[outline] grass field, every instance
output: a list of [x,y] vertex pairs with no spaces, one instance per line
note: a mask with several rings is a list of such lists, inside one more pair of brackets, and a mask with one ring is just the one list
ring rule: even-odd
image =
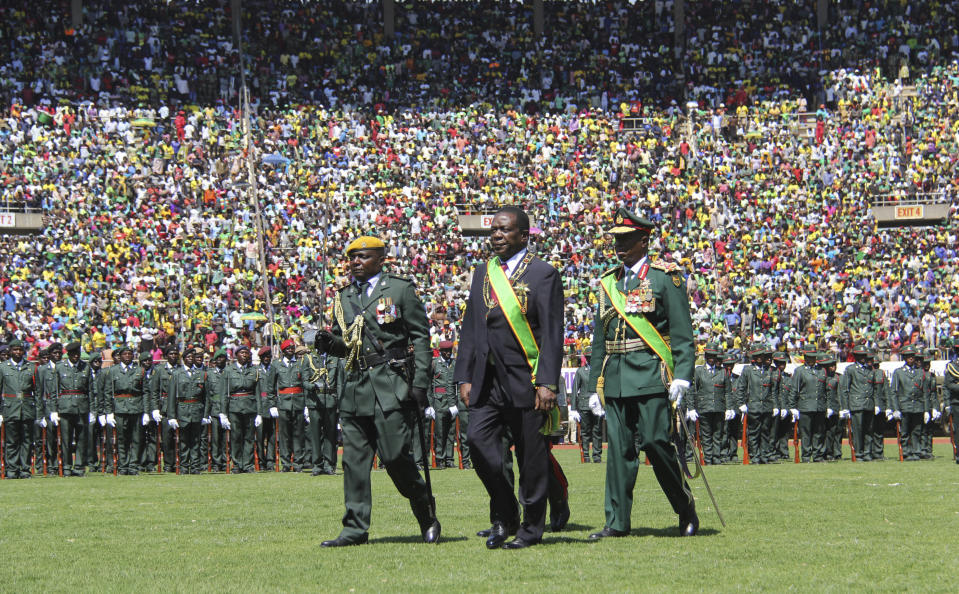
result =
[[437,546],[423,545],[407,503],[395,491],[385,471],[373,472],[374,503],[370,545],[331,550],[321,549],[318,543],[339,533],[342,504],[342,475],[313,477],[309,474],[92,476],[80,479],[51,478],[0,482],[0,567],[4,592],[258,591],[568,591],[884,591],[955,592],[959,586],[954,567],[959,554],[959,469],[947,444],[941,443],[934,461],[707,467],[708,476],[728,524],[722,529],[700,480],[692,482],[701,521],[700,537],[678,538],[675,518],[649,467],[641,467],[635,494],[632,537],[589,543],[586,536],[603,525],[603,485],[605,465],[581,464],[576,449],[556,451],[570,480],[571,523],[565,532],[545,535],[544,545],[521,551],[487,551],[475,531],[488,525],[488,499],[474,471],[445,470],[432,473],[444,540]]

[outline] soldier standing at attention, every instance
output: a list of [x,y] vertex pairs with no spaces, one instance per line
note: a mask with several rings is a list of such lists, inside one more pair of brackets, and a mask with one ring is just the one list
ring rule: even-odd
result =
[[957,427],[954,416],[959,410],[959,356],[959,339],[952,344],[954,351],[953,356],[947,364],[944,374],[944,381],[943,385],[946,408],[946,413],[949,414],[949,422],[952,429],[953,445],[955,456],[955,462],[959,465],[959,427]]
[[723,354],[718,344],[709,344],[704,350],[705,364],[696,367],[693,380],[688,397],[688,406],[687,419],[694,423],[698,422],[701,445],[705,464],[722,464],[721,454],[723,433],[722,428],[725,422],[726,404],[731,388],[727,375],[721,364]]
[[160,415],[160,409],[165,407],[165,402],[161,402],[156,391],[157,385],[152,380],[152,376],[157,372],[153,363],[151,354],[147,351],[140,354],[140,362],[143,373],[144,399],[148,409],[152,414],[143,416],[141,422],[141,446],[137,458],[140,470],[147,472],[151,472],[155,469],[157,461],[157,438]]
[[160,443],[156,446],[162,449],[163,459],[162,463],[164,472],[175,472],[175,437],[168,423],[163,423],[158,410],[163,402],[164,409],[167,401],[174,371],[180,364],[180,353],[176,346],[171,344],[164,349],[164,354],[167,360],[165,364],[154,369],[150,377],[150,392],[155,401],[155,409],[157,413],[153,418],[156,425],[148,426],[148,431],[158,430],[160,434]]
[[[732,400],[730,397],[727,401],[727,408],[724,418],[723,435],[722,439],[723,447],[721,454],[723,463],[738,463],[738,454],[739,440],[742,434],[742,422],[736,419],[737,415],[736,407],[732,405]],[[730,396],[734,395],[737,389],[738,375],[734,375],[734,368],[737,361],[733,355],[725,355],[722,361],[723,367],[730,385]]]
[[251,352],[249,346],[241,345],[236,349],[236,359],[233,364],[228,364],[224,370],[220,393],[221,409],[219,416],[222,426],[228,431],[229,449],[233,464],[233,472],[240,473],[254,472],[253,448],[255,431],[254,422],[257,412],[257,408],[259,377],[257,368],[251,364]]
[[307,427],[307,435],[311,450],[312,476],[325,475],[334,475],[337,463],[337,448],[338,438],[337,429],[338,415],[337,410],[339,395],[344,379],[343,360],[329,355],[310,352],[305,355],[305,362],[310,372],[307,400],[307,413],[309,420]]
[[0,397],[2,401],[0,408],[0,423],[5,424],[5,434],[4,449],[6,478],[21,479],[31,478],[30,467],[30,455],[34,425],[46,426],[34,365],[24,358],[24,346],[20,340],[14,340],[9,343],[9,359],[0,364]]
[[575,372],[570,407],[570,419],[580,425],[580,437],[583,461],[587,463],[601,463],[603,450],[602,443],[602,417],[593,412],[589,405],[591,394],[587,393],[586,389],[591,371],[590,360],[592,353],[591,347],[587,347],[584,353],[586,362]]
[[172,376],[167,400],[164,404],[167,424],[174,432],[178,432],[180,474],[199,474],[201,468],[200,441],[206,409],[206,381],[203,370],[194,365],[196,353],[192,350],[188,350],[183,353],[182,365],[175,369]]
[[826,353],[820,356],[819,363],[823,370],[826,380],[826,406],[825,431],[825,442],[824,449],[825,459],[829,461],[835,461],[842,459],[842,432],[845,426],[840,421],[837,411],[839,410],[838,389],[839,380],[836,374],[836,357],[830,353]]
[[919,364],[916,348],[910,345],[903,348],[901,353],[905,360],[905,365],[896,369],[893,373],[889,396],[893,419],[901,421],[901,435],[904,460],[912,461],[920,459],[922,425],[929,421],[932,405],[924,383],[923,372]]
[[144,397],[143,370],[133,362],[134,354],[130,347],[124,346],[118,350],[119,362],[108,369],[109,376],[106,382],[105,405],[107,424],[115,428],[117,437],[117,473],[121,475],[139,475],[137,455],[140,443],[142,419],[147,413],[147,404]]
[[433,406],[436,412],[436,424],[435,447],[438,468],[458,468],[455,458],[455,420],[460,411],[457,405],[457,391],[453,376],[454,369],[452,357],[453,341],[443,341],[439,344],[440,356],[433,358],[431,367]]
[[304,371],[302,361],[296,357],[294,340],[287,339],[281,343],[282,358],[275,365],[274,384],[270,386],[271,408],[278,408],[279,420],[279,433],[278,437],[283,472],[303,470],[306,459],[305,449],[306,393],[309,387],[309,373]]
[[98,452],[104,430],[102,425],[98,421],[102,405],[103,383],[104,373],[102,369],[102,355],[98,350],[91,354],[87,368],[89,375],[88,379],[90,394],[90,404],[89,423],[87,435],[87,463],[89,472],[100,472],[102,461]]
[[422,415],[427,405],[430,360],[429,331],[425,308],[409,279],[383,271],[386,255],[385,244],[379,238],[363,236],[350,243],[345,251],[354,281],[340,289],[335,297],[333,331],[318,331],[315,343],[319,352],[345,358],[346,375],[342,391],[340,409],[344,448],[343,462],[345,511],[342,521],[343,529],[336,538],[322,542],[323,547],[339,547],[367,543],[372,507],[370,476],[373,456],[378,453],[399,493],[408,499],[425,543],[437,543],[442,532],[431,496],[417,469],[410,446],[413,415]]
[[840,379],[838,391],[840,404],[839,419],[850,419],[852,446],[856,454],[857,461],[872,461],[878,449],[874,442],[873,423],[878,414],[879,409],[874,398],[873,370],[867,365],[868,350],[860,344],[851,351],[856,362],[846,367]]
[[[263,345],[257,352],[259,362],[257,368],[259,380],[257,406],[257,416],[254,420],[255,442],[255,455],[259,458],[260,470],[274,471],[277,453],[276,448],[279,433],[278,429],[280,412],[277,407],[276,390],[276,375],[277,367],[274,363],[271,348]],[[291,462],[287,457],[283,465],[288,468]]]
[[[746,422],[749,459],[754,464],[766,464],[772,462],[774,457],[774,437],[773,410],[787,405],[778,401],[774,390],[775,378],[770,367],[771,354],[763,344],[754,344],[751,350],[751,364],[744,366],[729,404],[727,414],[737,407]],[[798,410],[795,416],[798,418]]]
[[227,354],[225,349],[219,348],[214,354],[206,375],[206,389],[207,403],[206,416],[211,422],[208,430],[210,434],[210,466],[213,471],[223,471],[226,465],[224,435],[225,431],[220,423],[219,415],[221,411],[221,387],[223,379],[223,372],[227,363]]
[[[41,400],[46,411],[43,415],[47,416],[48,412],[55,409],[55,401],[58,395],[56,366],[62,361],[63,348],[60,343],[54,342],[47,347],[41,360],[37,367],[38,382],[40,386]],[[55,424],[46,433],[46,439],[43,446],[46,453],[48,474],[57,475],[59,471],[57,460],[57,444]]]
[[826,377],[823,371],[817,364],[819,354],[811,349],[803,352],[804,364],[794,370],[791,393],[792,400],[789,406],[793,421],[798,421],[801,444],[802,462],[821,462],[825,460]]
[[931,363],[933,359],[933,353],[927,350],[918,354],[917,360],[923,371],[923,381],[931,407],[929,411],[930,415],[929,420],[923,424],[922,435],[922,446],[920,454],[920,459],[933,459],[933,454],[932,448],[933,444],[933,439],[934,423],[940,419],[942,415],[937,384],[935,376],[931,370]]
[[51,420],[57,419],[54,425],[60,424],[61,447],[64,476],[83,476],[85,467],[89,459],[88,450],[88,436],[91,419],[91,387],[90,374],[87,363],[80,359],[81,342],[75,341],[66,345],[67,359],[57,366],[58,384],[57,398],[51,400],[54,409],[50,413]]
[[[778,460],[785,460],[789,458],[788,447],[788,441],[793,424],[785,419],[787,411],[783,408],[773,410],[773,417],[775,432],[774,450],[773,459]],[[784,371],[789,360],[785,352],[776,352],[773,357],[776,399],[780,403],[790,402],[790,392],[791,376]]]
[[644,451],[651,462],[657,479],[679,520],[680,536],[696,535],[699,525],[694,499],[682,473],[677,450],[669,436],[674,422],[672,406],[679,407],[694,375],[695,352],[689,304],[682,275],[675,264],[651,260],[647,254],[653,223],[622,208],[617,211],[614,226],[608,231],[613,235],[615,252],[622,264],[604,274],[600,281],[598,313],[595,319],[592,346],[592,367],[587,391],[597,393],[596,400],[604,401],[609,448],[606,466],[605,499],[605,527],[589,536],[594,540],[628,535],[631,528],[632,494],[639,466],[639,450]]

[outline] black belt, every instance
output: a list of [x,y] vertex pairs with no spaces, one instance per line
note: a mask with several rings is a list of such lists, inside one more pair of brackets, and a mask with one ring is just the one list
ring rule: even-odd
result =
[[409,355],[406,347],[395,347],[397,348],[386,349],[385,353],[381,354],[373,354],[365,356],[357,356],[357,365],[360,370],[366,370],[386,363],[390,363],[395,361],[404,365],[406,359]]

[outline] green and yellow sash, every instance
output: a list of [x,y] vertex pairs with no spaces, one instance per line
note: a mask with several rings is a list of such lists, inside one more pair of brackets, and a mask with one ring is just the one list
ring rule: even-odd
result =
[[666,365],[669,380],[673,377],[674,364],[670,347],[656,329],[642,313],[626,313],[625,308],[625,296],[616,286],[616,279],[612,273],[603,277],[600,283],[610,302],[616,311],[626,322],[649,346]]
[[[531,370],[531,378],[534,385],[536,380],[539,358],[539,349],[526,316],[497,256],[487,262],[487,275],[490,286],[514,335],[517,339],[523,351]],[[549,412],[546,422],[541,430],[542,434],[551,434],[559,425],[559,412],[557,407],[553,407]]]

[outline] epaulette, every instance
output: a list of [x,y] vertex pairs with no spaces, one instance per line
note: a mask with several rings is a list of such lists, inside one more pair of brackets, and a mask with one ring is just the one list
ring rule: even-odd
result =
[[674,262],[658,259],[650,263],[650,267],[655,268],[662,270],[668,274],[676,273],[681,271],[680,267]]
[[413,278],[409,276],[391,272],[387,274],[388,276],[395,279],[413,283],[415,282]]

